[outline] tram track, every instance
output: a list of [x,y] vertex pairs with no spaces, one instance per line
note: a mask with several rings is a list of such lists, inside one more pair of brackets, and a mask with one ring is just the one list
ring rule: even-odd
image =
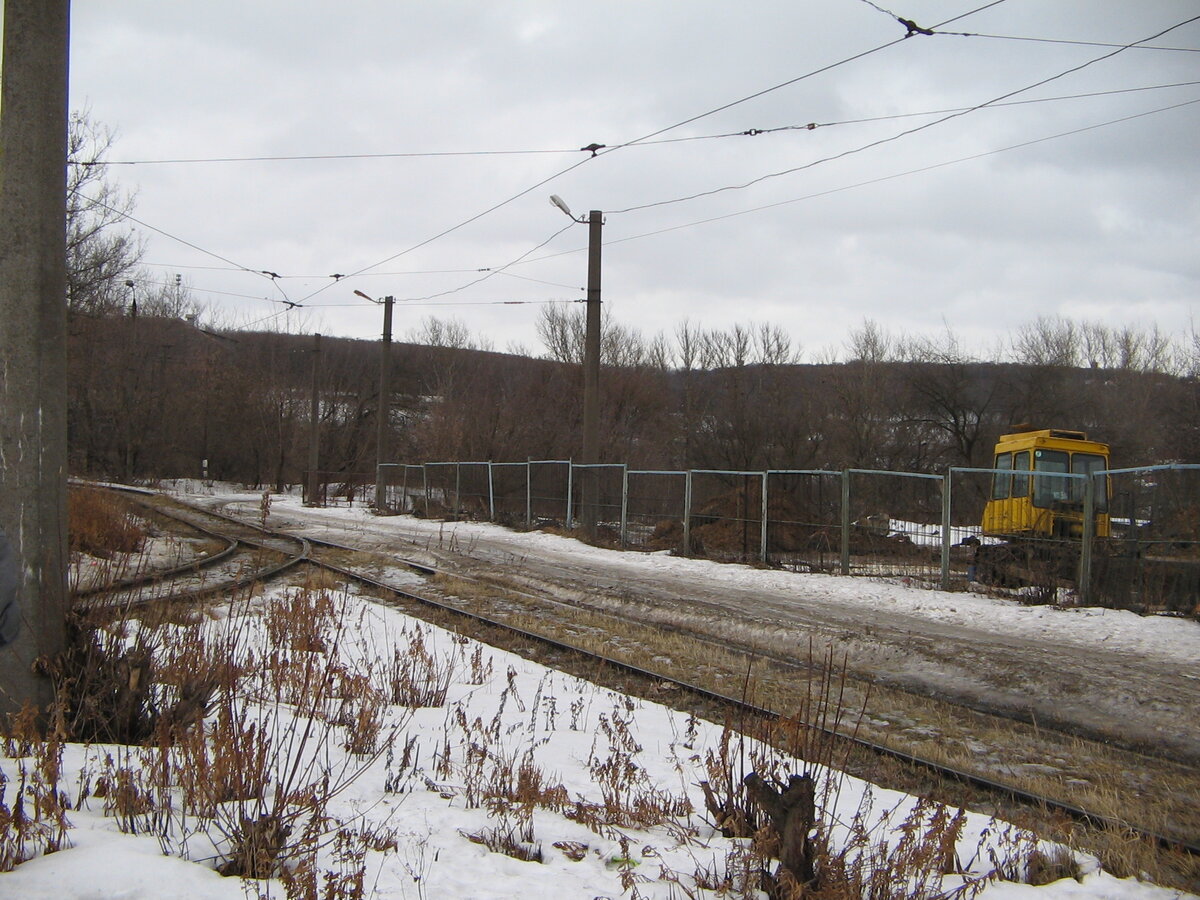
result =
[[[690,710],[702,704],[704,716],[721,720],[721,715],[769,720],[780,717],[775,704],[769,706],[719,687],[630,660],[629,655],[648,657],[634,646],[623,655],[586,646],[587,640],[565,640],[540,627],[535,629],[519,623],[546,617],[537,613],[549,608],[567,609],[571,604],[475,578],[474,582],[491,597],[485,604],[464,600],[452,579],[470,581],[470,576],[449,572],[424,562],[400,559],[389,554],[388,564],[406,567],[430,580],[419,591],[399,586],[334,559],[349,553],[365,553],[361,548],[276,532],[214,510],[202,510],[160,498],[152,500],[140,497],[162,515],[260,554],[260,568],[236,580],[237,585],[277,577],[302,564],[319,567],[362,585],[385,602],[417,606],[442,618],[506,636],[506,644],[535,645],[559,660],[573,659],[577,668],[602,669],[634,682],[631,692],[643,692],[657,700]],[[1068,817],[1091,828],[1138,835],[1163,847],[1200,857],[1200,841],[1189,831],[1138,825],[1085,808],[1062,797],[1031,791],[978,772],[947,765],[912,752],[855,735],[839,734],[857,752],[919,773],[918,782],[932,778],[944,783],[940,790],[928,791],[949,802],[1011,814],[1015,808],[1022,818]],[[150,599],[180,603],[236,588],[210,584],[199,590],[163,573],[151,593]],[[796,678],[802,678],[802,661],[777,659],[771,662]],[[715,653],[715,641],[693,633],[685,637]],[[750,673],[731,671],[733,688]],[[611,611],[591,610],[591,615],[618,619]],[[107,593],[107,602],[121,603],[119,591]],[[172,584],[181,584],[180,592],[173,592]],[[122,590],[133,591],[140,588],[126,585]]]

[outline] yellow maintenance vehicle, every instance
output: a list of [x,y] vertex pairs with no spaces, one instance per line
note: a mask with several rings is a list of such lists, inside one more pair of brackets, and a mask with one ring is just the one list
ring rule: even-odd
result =
[[975,575],[981,582],[1012,587],[1034,586],[1052,594],[1058,583],[1075,579],[1081,539],[1085,536],[1085,507],[1090,482],[1093,538],[1107,538],[1111,535],[1110,504],[1110,478],[1096,474],[1109,469],[1109,445],[1089,439],[1083,431],[1052,429],[1036,430],[1020,425],[1010,433],[1001,436],[995,448],[991,490],[981,521],[984,540],[975,550]]
[[[1012,539],[1023,538],[1078,539],[1082,537],[1086,485],[1089,479],[1063,477],[1067,475],[1091,475],[1109,469],[1109,448],[1107,444],[1089,440],[1084,432],[1048,429],[1020,431],[1001,436],[994,451],[994,469],[991,493],[983,514],[982,531],[985,535]],[[1094,537],[1110,536],[1109,497],[1109,478],[1091,477],[1093,489]]]

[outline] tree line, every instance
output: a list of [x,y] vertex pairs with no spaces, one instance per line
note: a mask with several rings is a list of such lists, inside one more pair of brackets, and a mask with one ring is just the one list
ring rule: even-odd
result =
[[[779,329],[748,325],[712,332],[684,323],[671,341],[606,340],[601,383],[602,459],[642,468],[743,470],[872,468],[933,473],[951,465],[988,467],[995,438],[1017,424],[1082,430],[1112,445],[1115,465],[1128,466],[1171,461],[1200,462],[1200,384],[1193,371],[1183,375],[1149,368],[982,361],[960,351],[954,338],[896,343],[870,322],[852,336],[850,360],[804,363]],[[300,483],[308,462],[315,366],[321,471],[349,476],[373,472],[379,400],[378,342],[322,337],[319,355],[311,335],[203,329],[187,317],[126,313],[71,319],[70,438],[72,469],[78,473],[132,480],[201,475],[259,486]],[[568,459],[580,451],[582,376],[574,346],[549,344],[542,358],[456,346],[396,342],[391,356],[388,437],[392,461]],[[544,327],[574,327],[575,314],[545,316]]]

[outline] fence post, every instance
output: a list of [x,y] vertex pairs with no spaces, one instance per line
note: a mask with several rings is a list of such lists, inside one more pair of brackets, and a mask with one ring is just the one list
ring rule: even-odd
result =
[[527,528],[532,528],[533,524],[532,509],[532,460],[527,458],[526,469],[527,478],[526,491],[526,524]]
[[1084,501],[1081,543],[1081,550],[1077,589],[1078,603],[1083,606],[1089,605],[1091,601],[1091,587],[1092,557],[1095,528],[1095,476],[1089,474],[1084,483]]
[[407,483],[409,466],[406,463],[403,467],[403,471],[401,491],[400,510],[402,514],[407,511],[409,496],[407,489]]
[[423,489],[425,505],[425,516],[428,520],[430,516],[430,492],[427,463],[421,463],[422,471]]
[[624,548],[627,544],[628,537],[627,533],[628,521],[629,479],[628,464],[622,464],[622,492],[620,522],[620,546]]
[[683,546],[682,551],[684,556],[691,556],[690,528],[690,515],[691,515],[693,476],[692,470],[687,470],[685,474],[685,486],[683,524]]
[[569,532],[573,527],[573,478],[574,466],[573,461],[567,460],[568,469],[566,507],[566,523],[565,527]]
[[488,480],[489,522],[495,522],[494,482],[493,471],[493,464],[490,459],[487,464]]
[[940,573],[940,588],[945,591],[950,590],[950,550],[952,541],[951,526],[951,514],[952,478],[953,466],[948,468],[943,480],[941,520],[941,550]]
[[768,549],[768,488],[769,472],[765,471],[762,474],[761,506],[760,560],[765,564],[769,562]]
[[850,561],[850,469],[843,469],[841,476],[841,508],[840,512],[841,524],[840,566],[842,575],[849,575],[851,570]]
[[455,492],[455,496],[453,514],[456,521],[461,518],[461,508],[460,504],[461,492],[461,463],[456,461],[455,466],[456,471]]

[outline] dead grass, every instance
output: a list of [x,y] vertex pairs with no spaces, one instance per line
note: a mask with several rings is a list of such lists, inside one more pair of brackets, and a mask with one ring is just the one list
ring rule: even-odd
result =
[[[1115,820],[1131,820],[1164,834],[1200,835],[1200,774],[1188,767],[1135,754],[1005,719],[998,719],[916,695],[846,679],[839,686],[839,709],[866,712],[855,720],[858,736],[906,751],[939,764],[996,778],[1033,794],[1055,797]],[[738,695],[747,672],[747,654],[677,628],[667,629],[592,610],[553,605],[553,616],[531,596],[508,591],[504,578],[490,583],[440,576],[436,584],[460,604],[503,619],[518,627],[569,643],[587,652],[598,652],[730,695]],[[1200,884],[1200,866],[1191,857],[1165,849],[1150,839],[1135,839],[1119,828],[1067,827],[1054,816],[1040,815],[1029,823],[1046,835],[1097,855],[1109,871],[1133,874],[1148,873],[1158,883],[1187,888]],[[761,657],[753,665],[752,690],[759,704],[778,711],[804,708],[809,683],[804,668]],[[901,790],[924,792],[931,787],[928,776],[860,752],[845,761],[851,771]],[[954,787],[942,799],[969,805],[979,802],[970,791]],[[648,695],[670,704],[672,692],[650,688]],[[1043,773],[1045,761],[1054,759],[1058,772]],[[979,747],[993,748],[981,760]]]
[[106,558],[118,553],[134,553],[140,549],[145,538],[144,528],[128,503],[111,492],[92,489],[72,488],[68,493],[68,525],[70,551]]

